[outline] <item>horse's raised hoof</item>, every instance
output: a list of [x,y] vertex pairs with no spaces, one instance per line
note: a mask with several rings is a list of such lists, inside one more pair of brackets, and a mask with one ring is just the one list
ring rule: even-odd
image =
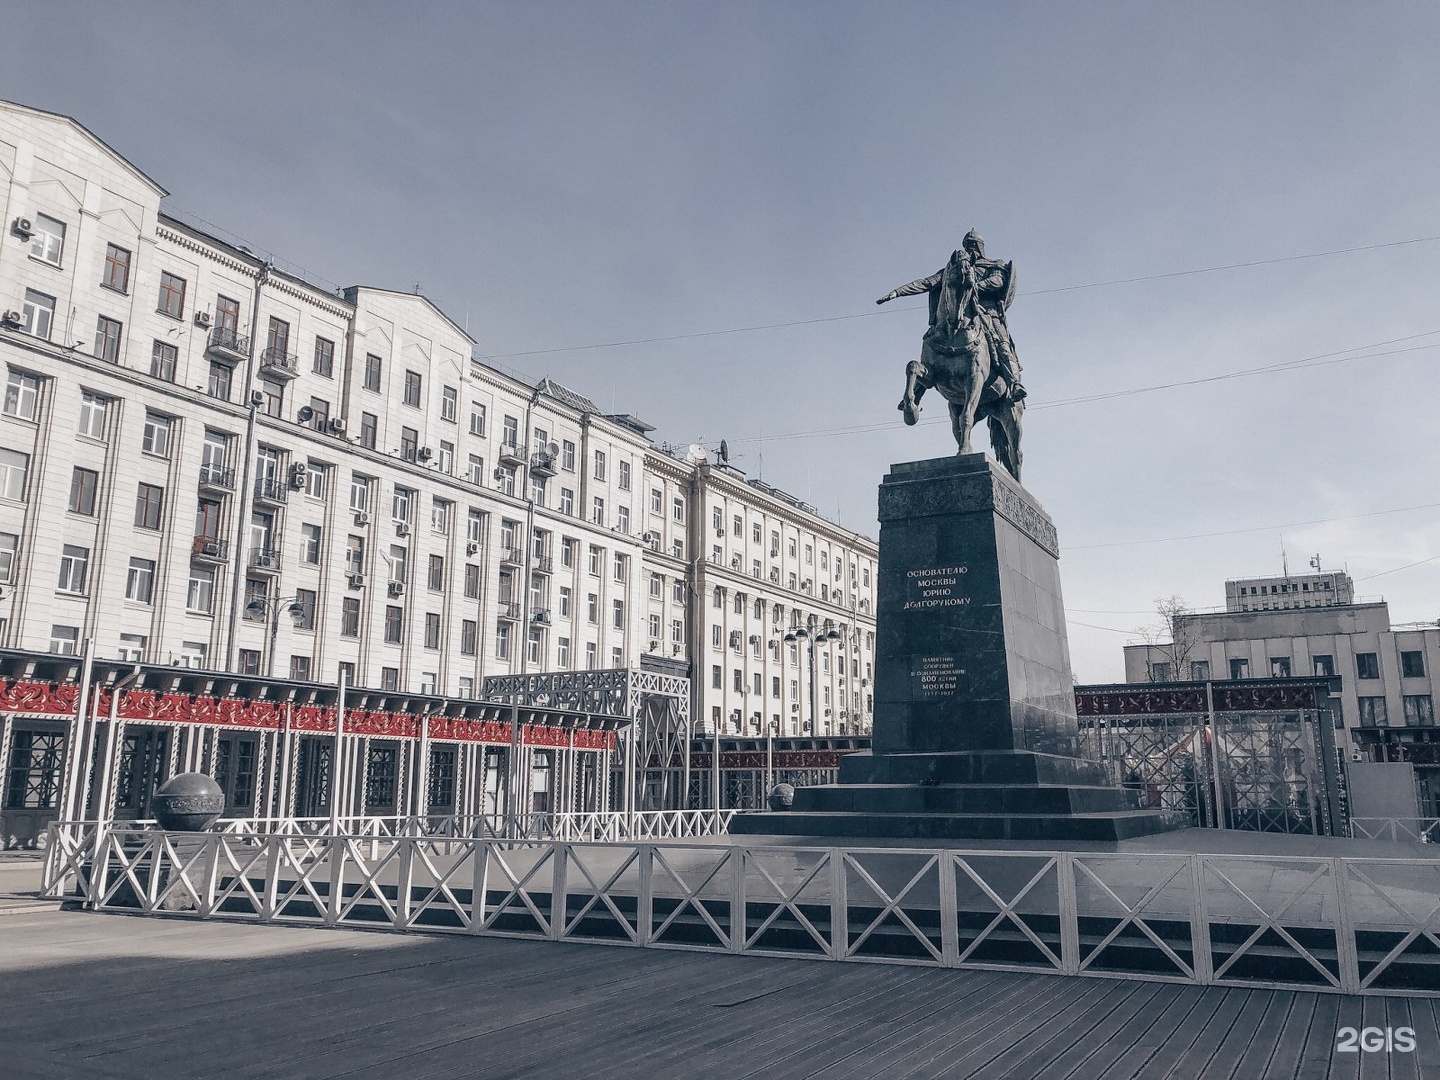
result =
[[909,426],[914,426],[918,421],[921,408],[915,403],[907,399],[902,401],[897,407],[904,415],[904,421]]

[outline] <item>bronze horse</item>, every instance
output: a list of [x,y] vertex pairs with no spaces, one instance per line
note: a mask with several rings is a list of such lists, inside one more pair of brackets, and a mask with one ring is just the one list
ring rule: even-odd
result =
[[938,324],[925,333],[920,360],[907,363],[905,395],[899,405],[907,425],[915,425],[921,412],[919,401],[927,389],[936,389],[947,401],[959,455],[972,453],[971,434],[976,420],[986,420],[993,454],[1000,463],[1020,482],[1022,457],[1020,446],[1024,400],[1013,401],[1005,377],[996,370],[993,352],[979,314],[962,314],[952,329]]

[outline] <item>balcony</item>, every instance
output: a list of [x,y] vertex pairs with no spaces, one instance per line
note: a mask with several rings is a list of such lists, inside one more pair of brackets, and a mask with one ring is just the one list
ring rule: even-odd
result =
[[501,601],[498,605],[497,617],[509,621],[518,621],[520,617],[520,604],[515,602]]
[[517,467],[526,463],[526,456],[523,450],[514,442],[502,442],[499,448],[499,459],[502,464],[512,467]]
[[261,355],[260,372],[262,376],[274,379],[290,380],[296,378],[300,374],[298,355],[287,353],[285,349],[271,347],[264,350]]
[[523,551],[518,548],[503,549],[500,556],[500,561],[501,565],[518,567],[523,565],[524,557]]
[[222,539],[206,536],[195,536],[192,542],[191,556],[194,561],[219,564],[226,562],[228,558],[228,542]]
[[254,485],[254,497],[257,503],[266,503],[277,506],[284,505],[287,501],[289,489],[284,479],[278,476],[262,476],[256,478]]
[[218,464],[208,463],[201,466],[198,481],[199,488],[203,491],[222,493],[232,493],[235,489],[235,476],[234,469]]
[[532,571],[536,573],[553,574],[553,557],[546,555],[534,555],[532,565]]
[[548,454],[537,453],[531,458],[530,467],[531,475],[540,478],[549,478],[555,476],[557,471],[555,458]]
[[249,360],[251,353],[250,339],[236,330],[225,326],[216,326],[211,329],[207,341],[206,352],[216,358],[235,363]]
[[278,574],[281,568],[281,553],[279,549],[269,548],[252,548],[250,552],[249,566],[252,571],[263,573]]

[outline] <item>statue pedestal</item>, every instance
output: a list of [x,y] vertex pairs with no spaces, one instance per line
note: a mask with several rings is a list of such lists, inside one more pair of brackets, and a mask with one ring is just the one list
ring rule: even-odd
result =
[[731,832],[840,836],[1054,840],[1113,840],[1178,827],[1172,816],[1139,808],[1136,793],[1110,786],[1101,765],[1078,757],[1077,721],[1059,576],[1057,532],[1042,508],[1017,482],[982,453],[895,465],[880,488],[880,543],[873,750],[841,759],[840,784],[796,789],[792,812],[737,815]]

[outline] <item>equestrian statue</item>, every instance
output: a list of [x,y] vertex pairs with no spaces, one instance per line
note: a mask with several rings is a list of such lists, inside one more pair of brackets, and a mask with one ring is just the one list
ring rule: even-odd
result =
[[973,228],[940,272],[899,287],[877,301],[879,305],[899,297],[928,293],[930,325],[923,337],[920,360],[907,363],[905,395],[898,407],[908,426],[917,423],[921,410],[919,402],[926,389],[935,389],[948,401],[953,433],[961,454],[971,453],[971,434],[976,420],[986,420],[995,459],[1019,482],[1022,457],[1020,447],[1025,391],[1020,379],[1021,371],[1005,316],[1013,298],[1016,278],[1013,263],[986,259],[983,240]]

